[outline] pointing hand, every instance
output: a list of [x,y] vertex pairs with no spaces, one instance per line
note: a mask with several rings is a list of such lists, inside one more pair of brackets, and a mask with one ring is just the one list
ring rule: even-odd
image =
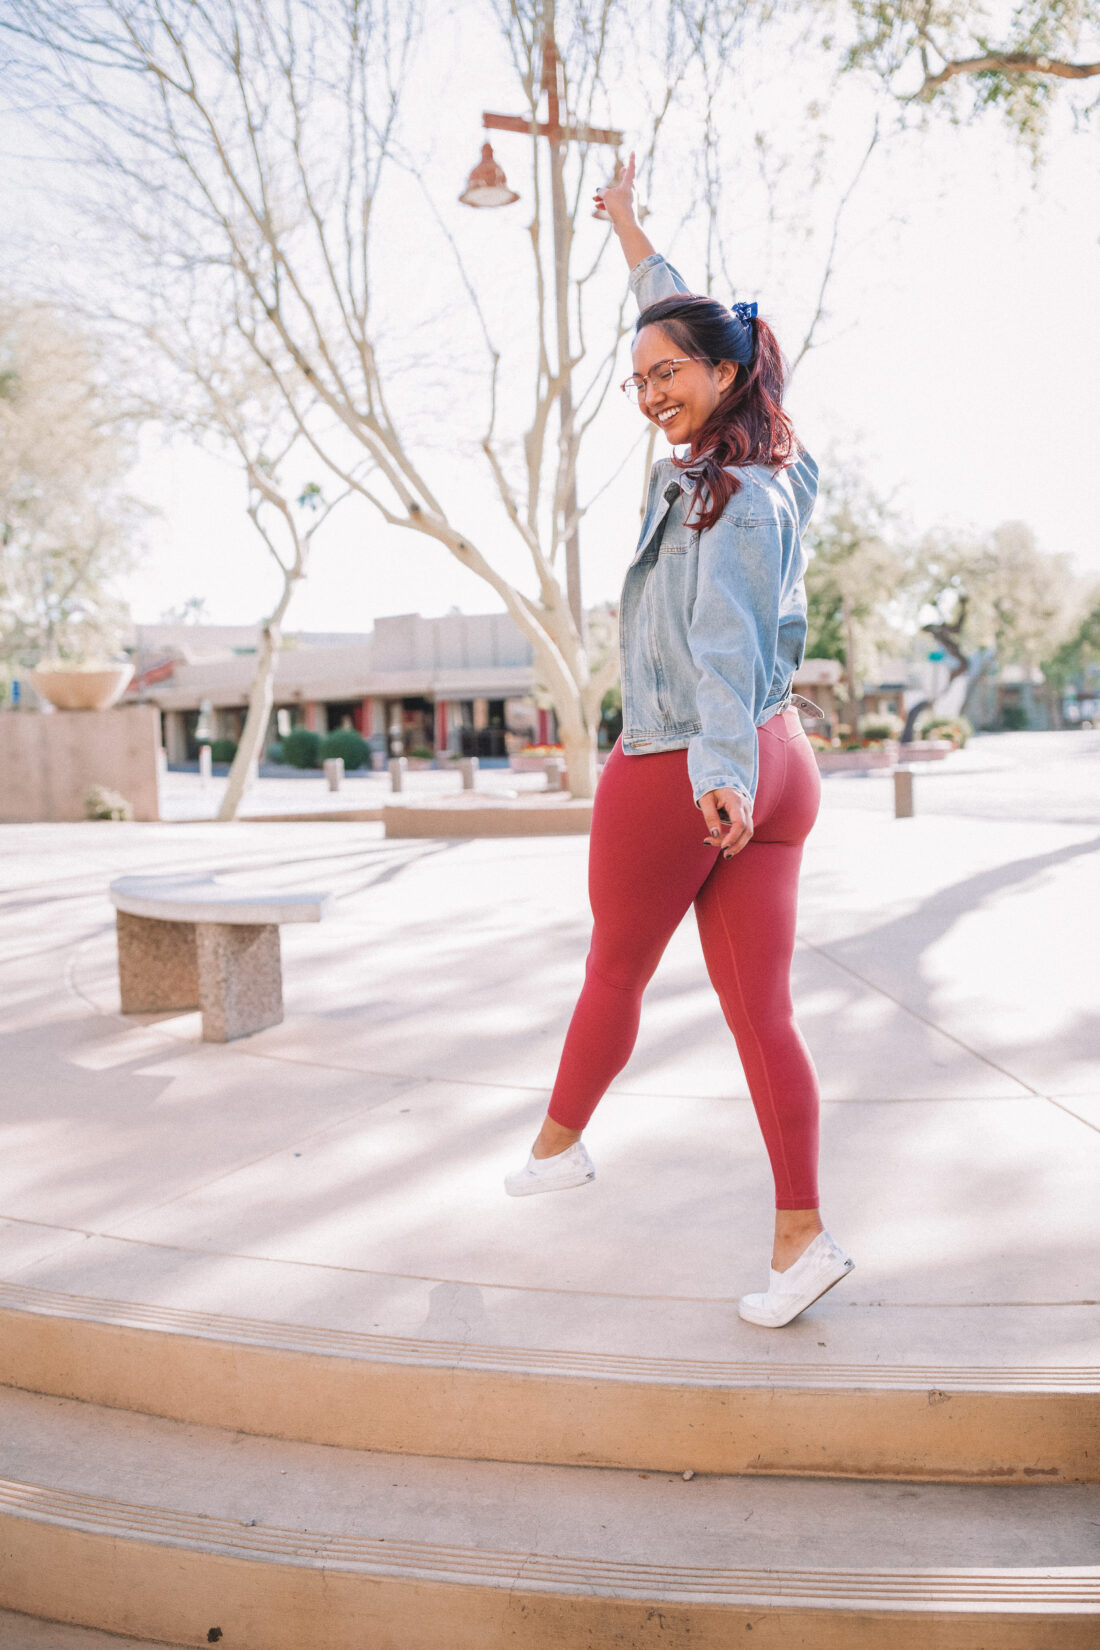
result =
[[594,197],[596,209],[593,215],[600,221],[614,224],[634,222],[634,198],[635,154],[632,150],[620,177],[614,182],[596,190]]

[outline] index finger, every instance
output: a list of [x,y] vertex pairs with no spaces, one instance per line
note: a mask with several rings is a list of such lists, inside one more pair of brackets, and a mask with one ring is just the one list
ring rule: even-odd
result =
[[714,846],[717,846],[721,831],[722,823],[719,816],[718,810],[711,793],[707,793],[699,800],[699,808],[703,816],[707,828],[708,838]]
[[625,184],[632,183],[634,178],[635,170],[635,152],[631,151],[628,162],[624,170],[623,176],[621,181]]

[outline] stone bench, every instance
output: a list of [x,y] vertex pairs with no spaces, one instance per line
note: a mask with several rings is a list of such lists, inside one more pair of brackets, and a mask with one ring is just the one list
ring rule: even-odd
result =
[[254,893],[218,884],[212,876],[125,876],[110,883],[110,897],[116,911],[122,1013],[138,1013],[201,1009],[203,1040],[226,1043],[283,1021],[280,927],[284,923],[321,921],[331,896],[316,892]]

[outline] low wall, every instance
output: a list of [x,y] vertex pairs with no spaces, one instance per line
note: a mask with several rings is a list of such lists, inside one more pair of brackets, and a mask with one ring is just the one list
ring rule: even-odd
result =
[[59,822],[85,819],[85,793],[96,784],[118,792],[132,804],[135,820],[152,821],[160,819],[158,752],[159,740],[159,713],[153,705],[126,705],[103,711],[0,714],[0,822]]
[[575,800],[566,793],[533,796],[512,801],[469,792],[451,796],[404,803],[389,802],[382,808],[386,837],[474,838],[572,834],[587,834],[591,828],[592,800]]

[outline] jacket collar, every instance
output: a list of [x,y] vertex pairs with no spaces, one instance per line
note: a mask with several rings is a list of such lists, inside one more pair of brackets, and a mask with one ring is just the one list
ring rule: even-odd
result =
[[635,565],[643,556],[653,540],[654,536],[666,521],[678,498],[683,494],[690,494],[695,484],[695,478],[675,471],[669,460],[660,460],[659,465],[668,467],[659,471],[656,464],[651,475],[651,499],[660,498],[660,506],[636,551],[630,565]]

